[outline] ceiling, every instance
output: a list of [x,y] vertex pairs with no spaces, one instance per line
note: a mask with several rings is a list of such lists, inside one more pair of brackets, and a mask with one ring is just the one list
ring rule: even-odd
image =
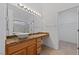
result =
[[57,12],[62,11],[66,9],[71,8],[75,6],[78,6],[79,4],[79,3],[25,3],[23,4],[30,8],[39,12],[42,13],[43,11],[44,9],[44,11],[47,10],[51,12]]

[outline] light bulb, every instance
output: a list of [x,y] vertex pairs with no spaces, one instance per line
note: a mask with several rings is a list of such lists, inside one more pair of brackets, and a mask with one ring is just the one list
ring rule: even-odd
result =
[[22,8],[24,8],[23,4],[19,3],[20,4],[16,4]]
[[23,8],[26,10],[27,10],[27,8]]
[[36,14],[37,15],[38,15],[37,11]]
[[27,12],[27,9],[24,5],[24,8]]
[[32,12],[33,14],[33,10],[29,10]]
[[35,11],[32,12],[35,13]]
[[30,8],[27,8],[27,10],[30,10]]
[[20,3],[19,5],[22,6],[24,5]]
[[34,14],[32,9],[31,11],[30,9],[32,15],[33,14]]
[[23,7],[26,8],[26,6]]

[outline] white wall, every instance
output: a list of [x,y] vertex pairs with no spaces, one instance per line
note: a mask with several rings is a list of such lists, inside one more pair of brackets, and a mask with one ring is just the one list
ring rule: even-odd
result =
[[49,37],[47,40],[46,39],[44,43],[48,46],[52,48],[53,48],[57,49],[58,47],[59,38],[58,37],[58,25],[57,21],[58,23],[57,17],[58,19],[58,15],[57,12],[65,10],[73,7],[79,5],[79,4],[62,4],[58,3],[60,4],[56,3],[58,4],[43,4],[43,20],[44,24],[43,22],[44,28],[43,26],[44,30],[44,31],[48,31],[50,35],[50,39]]
[[0,4],[0,54],[5,54],[5,45],[6,33],[6,22],[5,18],[6,14],[6,5],[4,4]]
[[[55,10],[53,10],[53,6],[51,9],[50,5],[51,6],[53,5],[51,4],[44,4],[43,7],[43,31],[49,32],[50,37],[49,38],[44,40],[44,44],[48,46],[49,47],[53,48],[58,49],[58,36],[57,33],[58,35],[57,30],[57,14]],[[55,6],[55,5],[54,4],[54,6]]]
[[[44,31],[45,32],[46,31],[46,32],[49,32],[50,36],[48,39],[44,40],[44,44],[52,48],[55,48],[56,49],[58,48],[58,41],[60,40],[58,39],[58,24],[57,24],[57,16],[58,15],[57,12],[65,10],[66,9],[79,5],[79,4],[67,4],[67,3],[66,4],[61,4],[61,3],[52,3],[50,4],[49,3],[47,4],[46,2],[45,4],[33,4],[33,3],[30,3],[30,4],[24,4],[29,7],[40,12],[42,14],[42,18],[38,20],[41,22],[41,27],[38,26],[37,27],[35,27],[35,29],[34,29],[35,31]],[[38,29],[36,30],[36,29]],[[36,21],[36,20],[35,20]],[[39,24],[39,23],[38,24]],[[37,24],[36,24],[37,25]],[[39,29],[39,30],[38,30]]]
[[78,31],[77,33],[78,27],[78,15],[77,8],[72,8],[70,9],[69,9],[59,13],[59,17],[58,21],[59,25],[58,23],[59,29],[59,39],[62,40],[73,43],[76,43],[77,45],[78,35]]

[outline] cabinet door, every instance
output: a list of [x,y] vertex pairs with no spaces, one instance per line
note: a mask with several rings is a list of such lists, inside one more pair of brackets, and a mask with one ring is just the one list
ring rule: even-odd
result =
[[27,54],[30,55],[35,55],[36,53],[36,45],[32,45],[28,47],[27,48]]
[[37,54],[40,54],[42,47],[41,47],[43,42],[42,42],[41,38],[38,38],[37,41]]
[[21,49],[23,50],[20,50],[16,52],[13,54],[11,55],[26,55],[26,49]]

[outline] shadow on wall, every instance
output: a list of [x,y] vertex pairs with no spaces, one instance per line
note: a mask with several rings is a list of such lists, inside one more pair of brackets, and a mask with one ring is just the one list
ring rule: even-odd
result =
[[43,43],[44,45],[50,48],[54,48],[54,44],[52,43],[53,41],[51,37],[50,38],[50,34],[49,36],[44,38]]

